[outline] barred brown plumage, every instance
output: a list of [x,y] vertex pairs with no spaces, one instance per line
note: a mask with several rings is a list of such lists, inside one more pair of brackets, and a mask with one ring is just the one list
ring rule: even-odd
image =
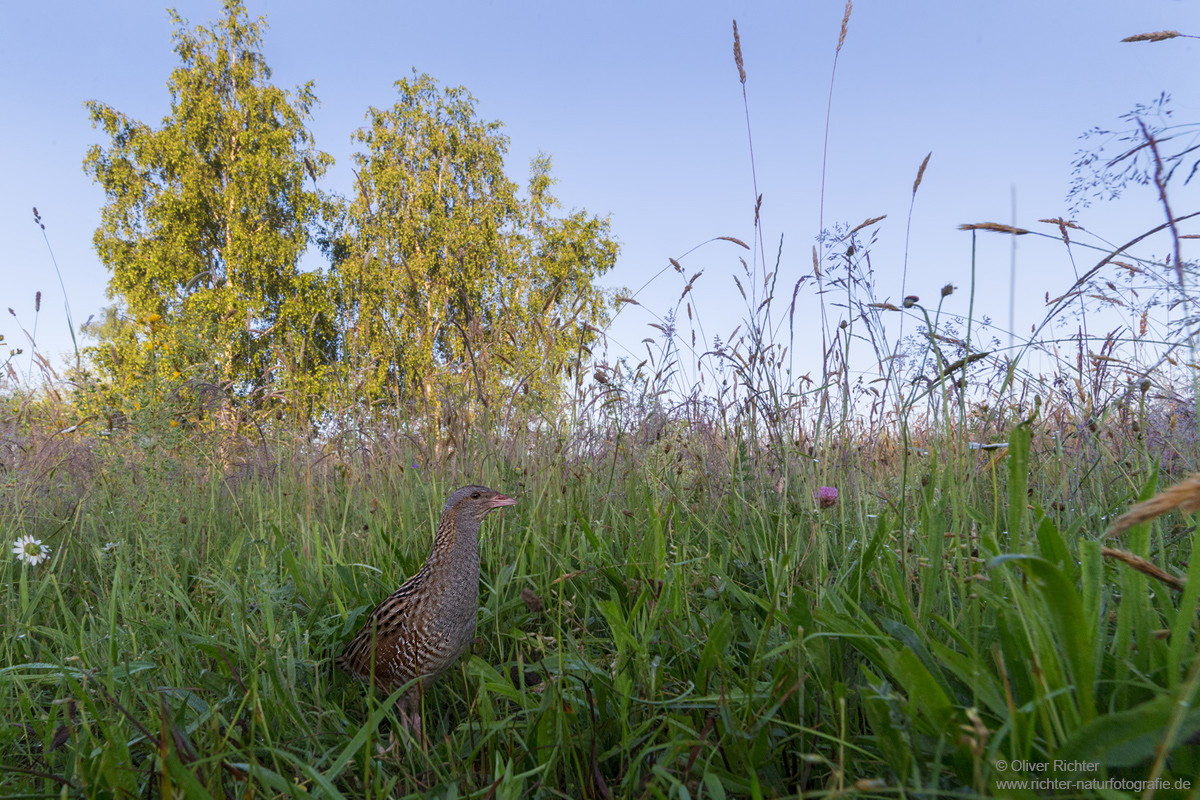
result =
[[419,711],[421,694],[466,651],[473,640],[478,607],[479,575],[478,534],[482,519],[490,510],[515,504],[517,500],[485,487],[473,485],[458,489],[448,498],[436,531],[433,548],[423,568],[371,611],[366,622],[335,661],[339,668],[390,693],[415,680],[417,682],[396,701],[402,723],[419,738],[424,738]]

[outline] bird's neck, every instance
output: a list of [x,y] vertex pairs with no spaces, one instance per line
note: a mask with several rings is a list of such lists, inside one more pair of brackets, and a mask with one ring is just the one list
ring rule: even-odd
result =
[[434,545],[426,564],[427,570],[434,574],[447,570],[458,572],[474,572],[477,578],[479,560],[478,549],[478,537],[481,521],[465,516],[459,519],[456,515],[446,515],[440,522],[436,531]]

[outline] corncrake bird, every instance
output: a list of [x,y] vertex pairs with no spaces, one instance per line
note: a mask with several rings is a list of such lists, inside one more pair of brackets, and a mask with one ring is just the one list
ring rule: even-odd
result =
[[456,490],[445,503],[431,552],[422,569],[373,609],[364,625],[348,643],[336,662],[339,668],[390,693],[419,678],[397,701],[402,724],[421,741],[425,740],[419,712],[422,693],[468,649],[474,639],[479,597],[479,572],[478,535],[482,519],[494,509],[513,505],[518,501],[484,486],[470,485]]

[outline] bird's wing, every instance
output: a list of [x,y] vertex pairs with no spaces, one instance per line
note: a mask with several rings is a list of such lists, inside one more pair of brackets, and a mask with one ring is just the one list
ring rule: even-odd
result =
[[414,617],[418,617],[421,595],[419,588],[423,569],[381,602],[370,612],[364,625],[346,645],[341,656],[337,660],[338,667],[352,671],[360,671],[368,667],[372,650],[380,644],[402,634],[406,629],[411,628]]

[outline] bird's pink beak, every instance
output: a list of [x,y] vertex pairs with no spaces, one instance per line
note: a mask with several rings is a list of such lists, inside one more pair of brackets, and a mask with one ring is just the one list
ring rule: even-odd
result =
[[489,500],[487,504],[489,509],[515,505],[517,503],[517,499],[509,496],[498,494]]

